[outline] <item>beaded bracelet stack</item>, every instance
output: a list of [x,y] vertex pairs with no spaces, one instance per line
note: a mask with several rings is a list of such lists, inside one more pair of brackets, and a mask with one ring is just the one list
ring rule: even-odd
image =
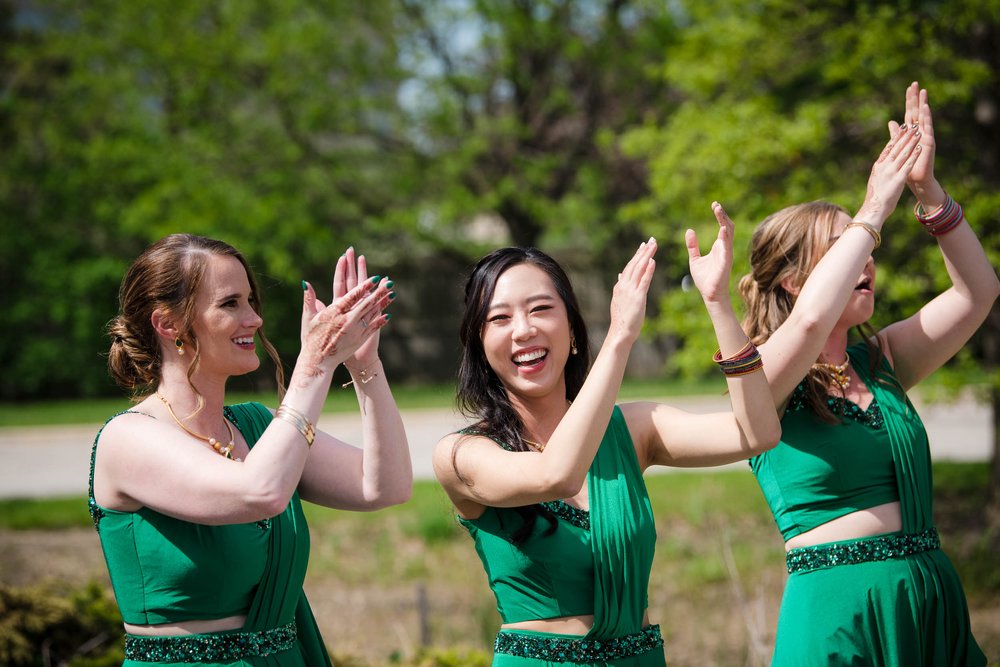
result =
[[946,194],[945,202],[934,214],[927,214],[923,207],[919,202],[915,205],[914,212],[917,219],[927,230],[932,236],[941,236],[955,229],[963,219],[964,213],[961,206],[957,204],[951,196]]
[[302,434],[306,441],[308,447],[311,447],[315,438],[315,427],[306,416],[297,410],[286,405],[282,404],[278,408],[275,413],[275,418],[281,419],[291,424]]
[[737,377],[746,375],[762,369],[763,365],[761,357],[756,347],[752,342],[748,340],[747,344],[735,355],[726,359],[722,359],[721,350],[718,350],[712,358],[719,366],[722,373],[728,377]]

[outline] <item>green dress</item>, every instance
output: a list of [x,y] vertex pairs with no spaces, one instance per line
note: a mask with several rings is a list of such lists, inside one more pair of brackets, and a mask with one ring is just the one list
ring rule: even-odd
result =
[[494,667],[552,667],[594,665],[621,667],[661,667],[665,664],[659,627],[641,625],[648,605],[647,590],[656,537],[650,503],[627,426],[617,405],[587,477],[590,511],[577,509],[559,500],[543,504],[557,517],[554,531],[543,517],[538,519],[530,536],[518,546],[510,538],[523,524],[515,509],[488,507],[476,520],[459,519],[473,538],[504,623],[578,615],[594,614],[594,625],[585,637],[515,630],[500,630],[495,646]]
[[[100,432],[92,450],[89,502],[91,514],[100,538],[116,599],[124,621],[133,624],[155,624],[213,619],[246,614],[246,622],[240,630],[186,636],[149,638],[126,635],[126,666],[283,667],[313,667],[331,664],[302,588],[309,555],[309,533],[297,492],[281,515],[256,523],[213,526],[197,524],[170,517],[146,507],[130,513],[97,506],[93,492],[94,463]],[[273,418],[264,405],[248,403],[226,407],[226,417],[238,428],[251,448]]]
[[848,513],[895,501],[901,502],[902,530],[897,533],[791,550],[788,555],[789,573],[779,615],[773,666],[881,665],[892,666],[982,666],[986,660],[971,633],[967,604],[958,576],[940,546],[933,524],[931,464],[926,432],[916,411],[898,385],[890,365],[883,359],[879,370],[872,375],[867,346],[862,343],[848,349],[852,365],[875,398],[866,411],[840,398],[828,398],[829,405],[842,418],[839,424],[825,424],[807,407],[802,384],[797,388],[782,419],[782,440],[775,448],[749,461],[785,541]]

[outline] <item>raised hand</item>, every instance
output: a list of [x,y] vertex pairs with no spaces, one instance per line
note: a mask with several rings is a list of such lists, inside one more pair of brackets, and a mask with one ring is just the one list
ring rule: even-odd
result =
[[365,280],[327,306],[318,299],[311,285],[305,284],[301,331],[302,349],[300,357],[307,365],[304,370],[309,377],[323,371],[329,371],[355,354],[359,347],[383,326],[387,319],[381,312],[381,304],[388,299],[388,292],[384,285],[377,286],[370,280]]
[[[335,298],[342,297],[359,284],[369,280],[365,255],[355,255],[354,247],[349,247],[345,253],[338,259],[333,284],[333,293]],[[379,332],[377,328],[374,333],[356,350],[352,358],[347,362],[357,370],[367,368],[378,360]],[[392,299],[388,291],[393,285],[387,278],[382,278],[379,282],[379,286],[385,288],[385,298],[381,301],[379,313],[376,317],[381,320],[380,329],[390,317],[382,312],[388,306]]]
[[638,338],[645,317],[646,297],[655,268],[655,261],[653,257],[657,249],[657,242],[652,237],[647,241],[643,242],[620,274],[613,290],[611,305],[611,319],[608,336],[618,336],[631,343]]
[[879,227],[895,208],[904,186],[922,150],[919,142],[922,135],[921,131],[909,125],[903,125],[889,141],[872,167],[868,183],[866,198],[855,218]]
[[712,202],[712,210],[719,224],[719,231],[709,253],[703,257],[700,253],[696,233],[691,228],[685,232],[685,242],[688,250],[690,274],[705,303],[723,303],[729,301],[729,281],[733,259],[733,246],[734,224],[719,202]]
[[[920,153],[907,180],[908,187],[928,210],[942,204],[945,196],[934,176],[934,163],[936,155],[936,144],[931,111],[928,101],[928,94],[926,90],[919,87],[917,82],[913,82],[906,90],[904,123],[911,128],[920,129]],[[888,123],[890,136],[896,136],[903,128],[893,120]]]

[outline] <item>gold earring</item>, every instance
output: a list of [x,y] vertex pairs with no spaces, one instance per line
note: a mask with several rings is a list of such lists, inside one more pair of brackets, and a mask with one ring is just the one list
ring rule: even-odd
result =
[[578,350],[576,344],[575,335],[571,335],[571,353],[572,355],[576,355],[578,354]]
[[177,349],[178,355],[182,356],[185,354],[183,341],[179,337],[175,339],[175,345]]

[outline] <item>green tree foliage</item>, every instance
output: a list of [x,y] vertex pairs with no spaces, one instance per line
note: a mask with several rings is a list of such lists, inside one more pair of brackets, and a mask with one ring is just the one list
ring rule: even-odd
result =
[[[229,239],[257,264],[267,287],[284,286],[276,314],[297,322],[299,279],[328,280],[332,259],[350,242],[388,238],[387,213],[408,197],[413,155],[392,143],[401,132],[396,96],[402,76],[394,39],[392,3],[228,2],[71,2],[53,0],[36,3],[15,15],[6,4],[0,59],[0,132],[5,148],[0,157],[0,220],[6,241],[0,253],[6,331],[0,344],[1,396],[96,394],[110,389],[97,353],[107,347],[101,329],[115,311],[114,298],[124,267],[150,242],[170,232],[187,231]],[[294,351],[295,327],[287,335]]]
[[[683,2],[679,39],[667,51],[661,74],[680,102],[664,124],[649,123],[629,133],[624,141],[630,153],[648,160],[650,196],[625,208],[625,215],[670,238],[694,220],[706,236],[714,225],[708,206],[714,198],[723,202],[737,222],[738,252],[735,274],[747,273],[746,250],[753,225],[769,213],[790,204],[824,198],[855,212],[862,202],[870,165],[887,139],[886,121],[902,118],[904,86],[916,79],[930,92],[938,144],[936,173],[944,186],[963,206],[995,265],[1000,263],[1000,228],[995,221],[1000,205],[1000,56],[1000,3],[971,0],[908,2],[901,5],[867,2],[802,3],[788,0]],[[879,296],[875,325],[881,326],[907,316],[950,284],[936,244],[912,219],[913,196],[906,194],[884,230],[882,248],[877,252]],[[706,317],[698,317],[697,293],[675,291],[665,295],[657,329],[682,338],[684,346],[671,365],[688,373],[706,373],[712,340]],[[964,383],[974,368],[989,374],[995,414],[1000,415],[1000,314],[995,306],[987,323],[945,374],[957,385]],[[1000,465],[993,476],[1000,484]]]

